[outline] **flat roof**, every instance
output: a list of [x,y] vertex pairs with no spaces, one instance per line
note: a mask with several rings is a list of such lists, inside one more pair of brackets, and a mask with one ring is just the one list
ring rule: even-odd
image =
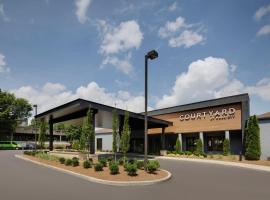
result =
[[149,115],[152,116],[165,114],[177,112],[182,111],[193,110],[198,109],[211,107],[223,105],[228,104],[243,102],[249,101],[249,97],[248,93],[244,93],[242,94],[230,96],[214,99],[197,102],[186,104],[176,106],[165,108],[153,110],[148,112]]
[[270,112],[267,112],[260,115],[257,115],[257,117],[259,120],[270,119]]
[[[48,121],[52,115],[53,124],[54,123],[56,123],[69,120],[72,119],[80,118],[86,116],[87,110],[90,108],[98,112],[101,111],[106,111],[111,113],[115,109],[117,114],[121,116],[124,116],[125,112],[125,110],[98,103],[82,99],[80,99],[80,98],[64,104],[53,108],[41,113],[36,116],[37,119],[45,119]],[[164,127],[172,125],[174,123],[159,119],[157,119],[149,116],[148,121],[149,126],[156,127]],[[144,120],[144,114],[127,111],[129,112],[129,117],[132,118],[142,121]]]

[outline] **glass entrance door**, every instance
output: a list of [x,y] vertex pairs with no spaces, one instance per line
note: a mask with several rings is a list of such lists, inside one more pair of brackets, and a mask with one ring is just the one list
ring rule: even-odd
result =
[[223,146],[224,136],[208,136],[207,139],[207,151],[218,152],[223,151]]
[[194,152],[196,149],[196,140],[199,138],[195,137],[187,137],[186,140],[186,150],[192,152]]

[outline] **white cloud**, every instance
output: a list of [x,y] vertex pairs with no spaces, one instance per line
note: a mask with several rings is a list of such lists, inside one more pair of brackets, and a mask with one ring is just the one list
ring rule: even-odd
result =
[[4,5],[2,4],[0,4],[0,17],[2,17],[5,22],[6,22],[10,21],[9,17],[5,14]]
[[177,8],[177,2],[174,2],[174,3],[170,5],[169,10],[170,11],[175,11]]
[[174,37],[170,39],[169,40],[169,46],[172,47],[178,47],[185,46],[183,47],[188,48],[202,42],[204,40],[203,36],[195,32],[187,30],[183,31],[178,37]]
[[257,32],[257,36],[261,36],[265,35],[270,34],[270,25],[266,25],[264,26]]
[[[139,24],[134,20],[122,22],[117,26],[115,27],[109,24],[103,20],[98,20],[98,26],[101,31],[101,35],[102,41],[100,49],[100,53],[104,56],[101,66],[103,69],[104,65],[112,65],[117,69],[128,75],[133,71],[133,67],[131,63],[131,51],[139,48],[143,39],[143,33],[141,32]],[[125,57],[124,59],[120,59],[120,54]]]
[[161,108],[173,106],[198,101],[215,98],[219,98],[225,96],[229,96],[237,94],[244,93],[248,92],[249,94],[258,96],[264,100],[270,101],[270,78],[265,78],[260,81],[254,86],[249,86],[245,85],[240,81],[233,77],[233,73],[236,69],[232,70],[232,65],[229,65],[227,61],[222,58],[208,57],[204,59],[192,62],[188,67],[187,72],[184,72],[177,77],[173,87],[170,93],[165,95],[159,100],[157,101],[156,106],[157,108]]
[[201,27],[197,30],[194,29],[199,26],[198,25],[186,23],[184,18],[180,16],[178,17],[177,17],[175,21],[167,21],[164,27],[160,27],[158,34],[161,38],[165,39],[166,37],[168,40],[168,45],[171,47],[179,47],[183,46],[186,48],[188,48],[197,44],[202,43],[205,39],[199,30],[203,27]]
[[102,26],[104,30],[104,35],[103,40],[101,46],[101,52],[105,54],[113,54],[129,50],[133,48],[139,48],[141,44],[143,37],[139,24],[136,21],[132,20],[131,21],[121,22],[119,26],[115,27],[111,27],[110,25],[106,24],[104,24],[104,20]]
[[264,6],[262,7],[257,10],[254,16],[255,19],[258,20],[259,20],[264,16],[270,13],[270,4],[266,6]]
[[131,95],[128,91],[108,92],[105,88],[101,87],[95,82],[91,82],[87,85],[78,87],[75,92],[66,89],[64,85],[57,83],[47,83],[42,87],[35,88],[31,86],[25,86],[15,89],[11,91],[18,97],[26,98],[33,104],[37,104],[39,113],[68,102],[76,99],[80,98],[100,103],[111,106],[115,106],[119,108],[126,109],[136,112],[142,112],[144,109],[144,96],[139,95],[135,96]]
[[104,61],[103,59],[102,65],[106,65],[110,64],[116,67],[116,69],[120,70],[121,71],[126,74],[130,74],[133,69],[132,65],[129,60],[130,59],[121,60],[116,57],[106,57]]
[[84,24],[88,19],[89,21],[89,19],[86,14],[89,7],[91,3],[91,0],[75,0],[76,9],[75,13],[79,22],[82,24]]
[[5,61],[5,56],[4,55],[0,53],[0,73],[3,73],[11,71],[9,70],[11,69],[6,66],[7,65]]

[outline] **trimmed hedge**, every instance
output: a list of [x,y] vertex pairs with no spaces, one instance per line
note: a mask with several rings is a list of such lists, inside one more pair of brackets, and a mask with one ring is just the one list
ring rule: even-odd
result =
[[64,164],[66,159],[64,157],[60,157],[59,160],[60,163],[63,164]]
[[88,168],[92,168],[92,164],[90,160],[85,160],[83,163],[83,168],[88,169]]
[[71,166],[72,164],[72,159],[66,159],[65,164],[67,166]]
[[135,164],[127,163],[125,168],[127,172],[128,175],[131,176],[136,176],[137,174],[137,165]]
[[117,162],[111,162],[109,167],[110,171],[111,174],[114,175],[119,173],[119,167]]
[[72,166],[74,167],[79,166],[79,159],[77,157],[73,157],[72,160]]
[[96,172],[97,171],[103,171],[103,164],[99,163],[95,164],[94,168]]

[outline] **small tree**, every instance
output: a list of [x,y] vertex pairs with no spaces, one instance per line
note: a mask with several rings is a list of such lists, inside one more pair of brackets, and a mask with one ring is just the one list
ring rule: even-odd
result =
[[87,146],[86,144],[89,139],[90,128],[88,122],[87,123],[87,119],[86,117],[83,121],[82,129],[80,139],[80,150],[85,150]]
[[230,141],[227,139],[225,139],[223,143],[223,155],[226,156],[230,154]]
[[131,130],[129,124],[129,115],[127,111],[125,111],[124,123],[123,128],[121,135],[121,148],[124,155],[124,159],[126,156],[126,154],[130,147],[130,138]]
[[200,138],[196,140],[196,153],[201,154],[203,154],[203,144],[201,139]]
[[112,122],[112,138],[113,136],[112,140],[113,138],[112,144],[112,148],[115,156],[113,157],[115,157],[115,161],[116,161],[116,157],[117,147],[118,146],[117,141],[118,143],[117,138],[119,124],[118,121],[118,117],[116,113],[116,112],[115,108],[113,111]]
[[175,148],[177,154],[180,154],[181,152],[181,143],[179,137],[177,137]]
[[87,134],[89,135],[88,140],[89,138],[89,150],[90,154],[94,154],[95,152],[95,130],[94,125],[95,121],[94,120],[92,108],[91,110],[90,107],[87,113],[86,122],[85,122],[87,125],[87,132],[86,136]]
[[39,137],[38,139],[39,145],[41,149],[44,149],[45,146],[44,145],[46,138],[46,123],[43,121],[41,121],[39,133]]
[[250,117],[249,118],[247,128],[245,132],[246,133],[245,150],[245,158],[248,160],[259,160],[261,155],[260,138],[260,129],[258,123],[257,117],[255,115]]

